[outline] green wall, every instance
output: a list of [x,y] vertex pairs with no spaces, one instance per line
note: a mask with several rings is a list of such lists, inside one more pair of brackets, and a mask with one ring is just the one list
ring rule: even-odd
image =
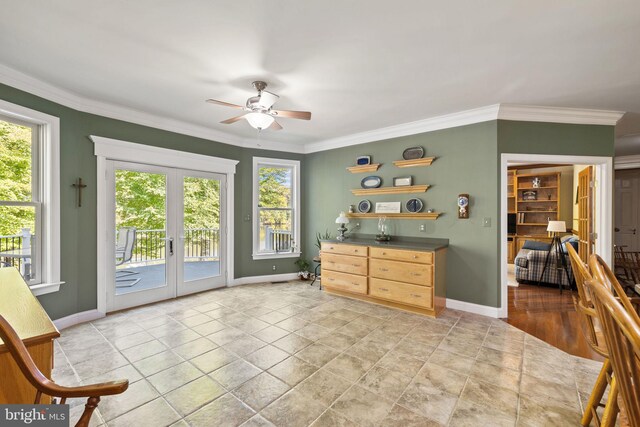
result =
[[[89,134],[161,147],[238,160],[235,191],[235,278],[271,274],[275,264],[279,273],[295,272],[294,259],[253,261],[251,257],[252,243],[252,223],[243,219],[252,213],[251,194],[252,156],[297,159],[302,161],[302,240],[303,256],[310,258],[318,253],[314,245],[316,232],[328,229],[335,235],[337,214],[363,198],[351,195],[349,189],[357,188],[365,174],[350,174],[344,169],[354,164],[357,155],[372,155],[373,161],[383,163],[377,174],[384,178],[384,185],[392,185],[392,177],[412,175],[415,183],[432,185],[426,194],[416,195],[424,201],[426,206],[444,214],[436,221],[392,220],[392,235],[447,238],[451,241],[447,257],[447,298],[496,307],[500,305],[499,265],[499,198],[500,192],[499,163],[501,153],[568,154],[602,156],[614,156],[614,127],[506,121],[499,120],[364,144],[305,155],[243,148],[80,112],[5,85],[0,85],[0,99],[59,117],[61,125],[61,277],[65,283],[59,292],[42,296],[40,300],[53,319],[96,308],[96,160]],[[436,156],[437,160],[429,167],[398,169],[391,162],[400,158],[405,147],[424,146],[427,156]],[[461,193],[471,194],[470,220],[457,220],[456,196]],[[83,208],[75,207],[75,193],[70,184],[80,176],[89,185],[83,194]],[[377,220],[362,218],[359,233],[372,234],[376,232]],[[406,201],[411,195],[368,197],[372,201]],[[483,218],[490,218],[491,227],[483,227]],[[426,224],[426,232],[419,232],[420,224]]]
[[[426,193],[417,196],[425,202],[425,208],[432,208],[445,214],[436,221],[394,220],[395,235],[446,238],[451,241],[447,256],[447,298],[494,307],[500,307],[500,217],[500,155],[504,153],[582,155],[612,157],[614,152],[614,126],[580,125],[497,120],[488,122],[337,149],[308,155],[304,172],[306,189],[308,197],[305,251],[308,258],[318,252],[313,244],[315,232],[327,229],[336,234],[335,219],[341,210],[347,210],[349,204],[356,204],[362,197],[353,196],[348,190],[359,187],[359,182],[366,174],[350,174],[344,168],[353,165],[358,155],[372,155],[372,162],[384,164],[375,174],[383,177],[384,185],[392,185],[393,176],[413,175],[414,183],[433,185]],[[429,167],[400,169],[393,166],[392,161],[400,158],[404,148],[418,145],[425,147],[427,156],[436,156],[437,160]],[[457,220],[456,197],[459,193],[469,193],[471,199],[470,220]],[[359,233],[372,234],[377,231],[376,219],[361,219]],[[370,196],[370,201],[406,201],[410,196]],[[491,219],[491,227],[483,227],[484,217]],[[426,224],[426,232],[419,232],[419,224]]]
[[614,157],[615,126],[561,124],[555,123],[525,122],[498,120],[498,154],[508,153],[546,154]]
[[[96,285],[97,270],[96,241],[97,228],[96,217],[96,158],[93,153],[94,146],[88,135],[94,135],[161,147],[238,160],[235,180],[235,278],[272,274],[272,266],[276,265],[277,273],[288,273],[297,271],[292,259],[253,261],[251,257],[252,247],[251,222],[243,221],[243,216],[252,215],[251,191],[252,169],[252,157],[257,156],[303,160],[303,155],[272,151],[248,149],[152,128],[81,112],[63,106],[5,85],[0,85],[0,99],[52,115],[60,118],[61,164],[61,278],[65,283],[58,292],[41,296],[40,301],[53,319],[96,308],[97,304]],[[75,207],[75,191],[70,185],[81,176],[88,186],[83,192],[83,207]]]
[[[444,214],[435,221],[421,220],[392,220],[392,235],[423,237],[448,238],[450,243],[447,255],[447,297],[489,306],[499,306],[497,264],[498,186],[496,141],[497,135],[497,121],[482,123],[315,153],[307,156],[304,172],[308,195],[306,252],[305,256],[310,257],[318,252],[313,244],[315,232],[329,229],[335,237],[337,227],[334,222],[340,211],[347,211],[349,204],[355,205],[365,197],[353,196],[348,189],[359,188],[361,179],[370,174],[352,174],[344,169],[354,164],[358,155],[371,155],[373,163],[382,163],[380,169],[373,174],[382,176],[384,186],[391,186],[393,177],[412,175],[414,183],[432,185],[426,193],[414,195],[367,196],[372,203],[384,201],[405,201],[412,197],[419,197],[425,204],[425,209],[432,208]],[[394,166],[391,161],[402,159],[402,150],[414,146],[423,146],[427,156],[437,156],[431,166],[401,169]],[[456,196],[461,193],[470,193],[470,219],[462,220],[457,218]],[[372,234],[377,232],[377,219],[361,219],[359,233]],[[491,227],[483,227],[484,217],[491,218]],[[426,232],[419,232],[420,223],[426,225]]]

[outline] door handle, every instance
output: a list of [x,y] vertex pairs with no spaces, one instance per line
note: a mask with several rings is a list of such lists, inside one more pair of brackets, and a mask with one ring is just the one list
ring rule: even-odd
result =
[[635,228],[631,230],[635,236],[637,229]]
[[615,232],[620,232],[620,228],[616,227],[614,229]]
[[169,247],[169,253],[170,255],[174,255],[174,251],[173,246],[174,240],[171,236],[169,239],[168,237]]

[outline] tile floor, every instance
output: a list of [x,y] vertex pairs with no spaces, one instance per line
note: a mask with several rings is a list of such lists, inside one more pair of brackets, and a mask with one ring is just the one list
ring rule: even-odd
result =
[[[303,282],[251,285],[213,291],[127,311],[64,330],[56,345],[54,379],[61,384],[76,385],[128,377],[131,386],[123,395],[103,398],[92,425],[125,426],[373,426],[508,426],[578,425],[582,408],[600,367],[600,363],[571,356],[497,319],[448,310],[436,320],[372,304],[331,296]],[[80,417],[83,401],[72,400],[72,417]]]

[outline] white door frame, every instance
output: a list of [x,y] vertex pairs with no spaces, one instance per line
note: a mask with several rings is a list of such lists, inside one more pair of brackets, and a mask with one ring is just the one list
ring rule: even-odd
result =
[[612,157],[588,156],[527,154],[504,153],[501,155],[500,174],[500,225],[501,223],[499,256],[500,262],[501,303],[498,316],[505,319],[508,315],[507,254],[507,193],[507,177],[508,163],[516,163],[521,162],[543,164],[554,164],[595,165],[595,175],[596,223],[594,231],[598,234],[595,245],[595,251],[608,263],[612,263],[613,259],[613,178],[613,161]]
[[109,263],[110,255],[113,251],[113,242],[109,240],[107,212],[108,208],[107,173],[107,160],[116,160],[132,162],[140,162],[142,158],[146,164],[222,174],[226,175],[227,188],[225,204],[225,213],[227,220],[227,237],[226,254],[228,275],[227,283],[234,277],[234,218],[234,180],[236,168],[238,161],[234,160],[156,147],[92,135],[89,137],[94,143],[94,153],[97,159],[97,309],[102,315],[107,313],[107,286],[110,286],[109,273],[113,266]]
[[[212,276],[187,282],[185,280],[184,236],[181,229],[176,230],[175,245],[175,255],[177,259],[177,277],[176,296],[182,296],[202,291],[223,287],[228,284],[228,272],[226,268],[227,257],[226,248],[228,237],[225,232],[227,223],[226,212],[222,207],[219,213],[220,253],[220,276]],[[219,195],[222,206],[226,201],[226,175],[217,173],[178,169],[177,174],[178,178],[177,183],[177,196],[178,200],[176,216],[177,222],[179,226],[184,227],[184,178],[191,177],[202,178],[212,180],[216,180],[220,182],[220,190]],[[212,281],[216,282],[211,286]]]
[[[161,166],[112,160],[106,160],[107,169],[106,184],[106,212],[105,219],[108,223],[106,229],[106,242],[116,242],[116,220],[115,216],[116,206],[115,175],[116,170],[124,170],[163,175],[166,179],[165,192],[165,223],[166,237],[173,236],[177,244],[176,216],[177,212],[177,205],[172,199],[176,193],[176,170]],[[165,259],[165,282],[162,286],[118,295],[114,285],[116,281],[115,256],[115,250],[105,254],[110,257],[105,263],[112,266],[105,273],[106,283],[112,284],[106,287],[106,306],[108,310],[115,311],[166,299],[175,298],[177,289],[176,278],[177,263],[171,261],[176,255],[170,255],[167,249]],[[126,306],[122,305],[123,301]]]

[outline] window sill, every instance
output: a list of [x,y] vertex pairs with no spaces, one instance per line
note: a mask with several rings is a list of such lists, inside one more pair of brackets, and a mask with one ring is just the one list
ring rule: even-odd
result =
[[52,283],[48,283],[33,285],[29,286],[32,292],[36,296],[38,296],[56,292],[60,290],[60,285],[66,282],[54,282]]
[[300,252],[288,252],[284,253],[275,254],[277,253],[254,254],[252,256],[254,261],[255,260],[269,259],[290,258],[298,258],[302,255],[301,254]]

